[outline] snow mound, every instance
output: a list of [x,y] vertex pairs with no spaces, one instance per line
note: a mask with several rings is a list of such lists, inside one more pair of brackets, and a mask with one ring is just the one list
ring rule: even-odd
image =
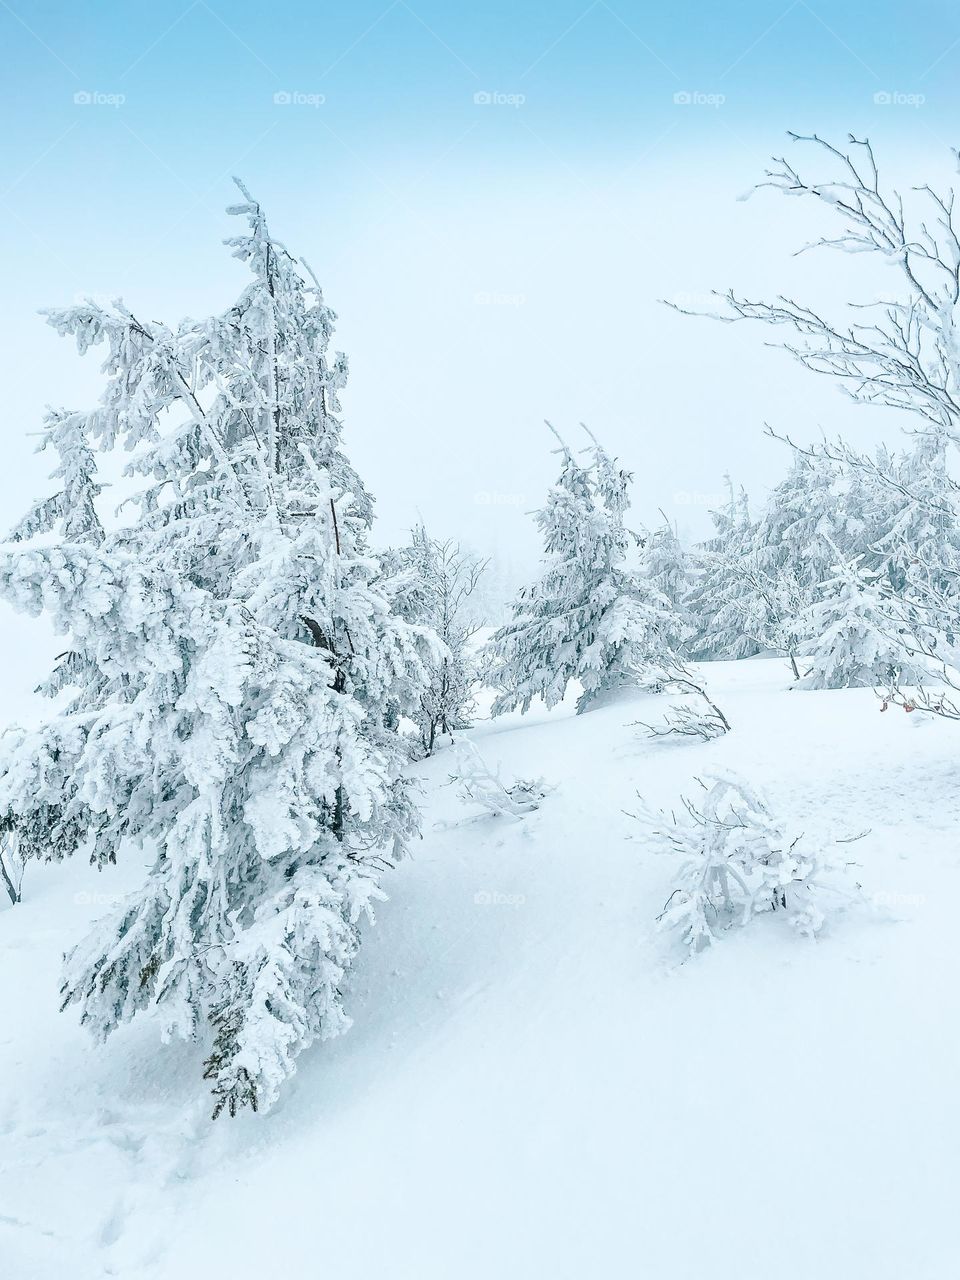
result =
[[[0,913],[0,1272],[11,1280],[201,1280],[206,1277],[336,1276],[341,1280],[467,1280],[644,1276],[722,1280],[928,1280],[951,1273],[960,1128],[955,1100],[960,1038],[954,905],[960,892],[954,728],[898,712],[881,716],[872,691],[809,692],[792,689],[784,662],[758,659],[708,666],[709,687],[734,728],[714,742],[651,740],[631,723],[659,715],[665,700],[650,695],[574,717],[571,705],[483,722],[468,736],[503,777],[544,777],[553,789],[521,818],[477,816],[458,799],[449,749],[419,767],[427,807],[423,842],[385,884],[390,896],[365,940],[344,999],[355,1025],[348,1035],[307,1053],[273,1113],[210,1123],[208,1098],[199,1091],[200,1048],[159,1044],[152,1025],[126,1027],[99,1049],[55,1006],[59,955],[143,873],[135,863],[101,874],[79,864],[27,869],[24,903]],[[636,836],[636,798],[669,810],[699,777],[723,771],[748,777],[790,829],[816,836],[870,830],[850,851],[870,909],[852,910],[813,941],[761,920],[695,957],[655,927],[677,869]]]

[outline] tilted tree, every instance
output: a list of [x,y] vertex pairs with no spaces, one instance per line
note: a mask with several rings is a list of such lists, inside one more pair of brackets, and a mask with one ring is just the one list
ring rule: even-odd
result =
[[[0,762],[0,817],[23,857],[56,858],[82,852],[100,866],[115,861],[126,843],[153,853],[145,884],[98,923],[66,959],[62,998],[99,1037],[148,1008],[157,1012],[164,1033],[205,1041],[216,1110],[270,1106],[302,1049],[347,1027],[342,988],[386,865],[401,855],[418,822],[402,771],[405,755],[387,708],[414,706],[435,646],[428,632],[394,616],[367,541],[373,504],[341,447],[338,395],[346,380],[346,359],[328,351],[335,319],[313,278],[269,232],[262,210],[241,185],[242,203],[229,209],[247,228],[227,243],[252,276],[236,303],[222,314],[172,327],[140,318],[119,302],[106,309],[89,303],[47,313],[58,333],[74,336],[80,351],[104,347],[106,384],[99,406],[86,414],[53,415],[47,425],[60,456],[61,493],[33,511],[0,556],[0,593],[21,610],[47,613],[70,640],[50,687],[73,686],[73,702],[36,731],[19,734]],[[97,488],[91,451],[130,450],[131,518],[104,532],[93,510]]]

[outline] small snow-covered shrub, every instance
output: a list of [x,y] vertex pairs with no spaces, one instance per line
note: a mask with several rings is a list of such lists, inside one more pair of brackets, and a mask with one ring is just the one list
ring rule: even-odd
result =
[[508,783],[501,778],[499,769],[492,771],[473,743],[462,743],[457,750],[457,773],[451,775],[451,781],[458,784],[458,795],[465,803],[478,805],[492,815],[518,818],[537,809],[544,798],[553,789],[541,778],[529,780],[520,778]]
[[695,737],[705,741],[722,736],[730,730],[731,725],[724,713],[709,695],[705,685],[676,659],[649,677],[644,687],[659,693],[674,691],[692,695],[699,700],[694,703],[684,702],[667,709],[661,724],[653,725],[640,721],[636,723],[654,737]]
[[818,845],[806,842],[802,834],[790,836],[771,814],[765,802],[746,783],[727,775],[699,783],[705,792],[698,804],[684,797],[684,815],[668,815],[636,815],[649,826],[662,851],[680,855],[676,884],[658,920],[661,927],[679,930],[686,945],[695,953],[714,942],[725,929],[747,923],[757,915],[778,910],[801,934],[813,936],[821,931],[829,893],[849,896],[842,883],[843,864]]

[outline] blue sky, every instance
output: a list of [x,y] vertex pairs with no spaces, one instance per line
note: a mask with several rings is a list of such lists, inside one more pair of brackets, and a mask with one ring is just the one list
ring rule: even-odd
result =
[[239,172],[267,207],[277,234],[310,259],[340,317],[338,340],[352,359],[345,409],[349,446],[379,498],[383,537],[397,537],[416,517],[520,560],[536,551],[528,511],[539,503],[553,464],[540,420],[587,421],[637,472],[637,519],[654,520],[660,508],[698,534],[727,468],[761,496],[785,462],[761,436],[765,420],[808,438],[823,429],[894,438],[900,424],[878,414],[868,420],[751,335],[676,317],[657,301],[725,287],[832,291],[855,267],[790,257],[809,236],[804,212],[773,196],[737,203],[791,128],[836,136],[866,131],[905,184],[951,181],[960,91],[960,8],[946,3],[769,3],[656,5],[616,2],[442,4],[434,0],[360,0],[356,3],[136,3],[0,0],[4,161],[0,189],[6,303],[0,321],[10,460],[0,476],[0,506],[17,515],[25,494],[43,488],[45,461],[31,458],[29,437],[46,402],[84,405],[98,393],[95,360],[80,361],[35,318],[39,306],[117,295],[165,320],[222,309],[243,285],[241,269],[219,245],[229,231],[230,173]]
[[[3,2],[0,11],[4,72],[6,178],[17,198],[6,205],[38,227],[50,226],[42,207],[70,193],[93,223],[106,196],[129,212],[143,196],[203,202],[220,175],[240,166],[255,180],[289,183],[294,165],[303,184],[312,175],[344,210],[425,173],[455,182],[470,169],[561,171],[565,165],[584,177],[698,151],[739,148],[787,128],[861,128],[876,122],[875,93],[923,96],[922,109],[887,112],[883,123],[898,131],[908,125],[947,146],[960,96],[960,10],[952,4],[757,2],[734,4],[641,4],[600,0],[467,6],[426,0],[362,0],[352,4],[183,2],[176,4]],[[673,95],[686,92],[723,102],[682,110]],[[524,101],[477,105],[473,95],[485,92]],[[284,90],[324,104],[273,102]],[[75,93],[104,95],[87,107],[74,104]]]

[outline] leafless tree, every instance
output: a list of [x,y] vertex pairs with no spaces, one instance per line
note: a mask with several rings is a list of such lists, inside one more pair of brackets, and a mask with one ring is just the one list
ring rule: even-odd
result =
[[730,291],[716,295],[726,306],[715,318],[730,322],[754,320],[792,330],[800,340],[779,343],[807,368],[837,378],[845,392],[859,402],[885,405],[918,414],[931,429],[960,445],[960,336],[956,309],[960,298],[960,240],[955,220],[953,189],[940,194],[927,184],[913,189],[915,208],[908,209],[900,192],[884,187],[870,140],[849,135],[845,150],[816,135],[789,134],[794,141],[814,147],[832,170],[821,180],[808,180],[787,158],[776,158],[759,187],[771,187],[787,195],[812,199],[827,207],[840,223],[837,236],[819,238],[800,249],[829,248],[843,252],[876,254],[885,264],[895,268],[901,284],[900,297],[852,305],[865,319],[837,326],[809,306],[782,295],[771,301],[753,300]]

